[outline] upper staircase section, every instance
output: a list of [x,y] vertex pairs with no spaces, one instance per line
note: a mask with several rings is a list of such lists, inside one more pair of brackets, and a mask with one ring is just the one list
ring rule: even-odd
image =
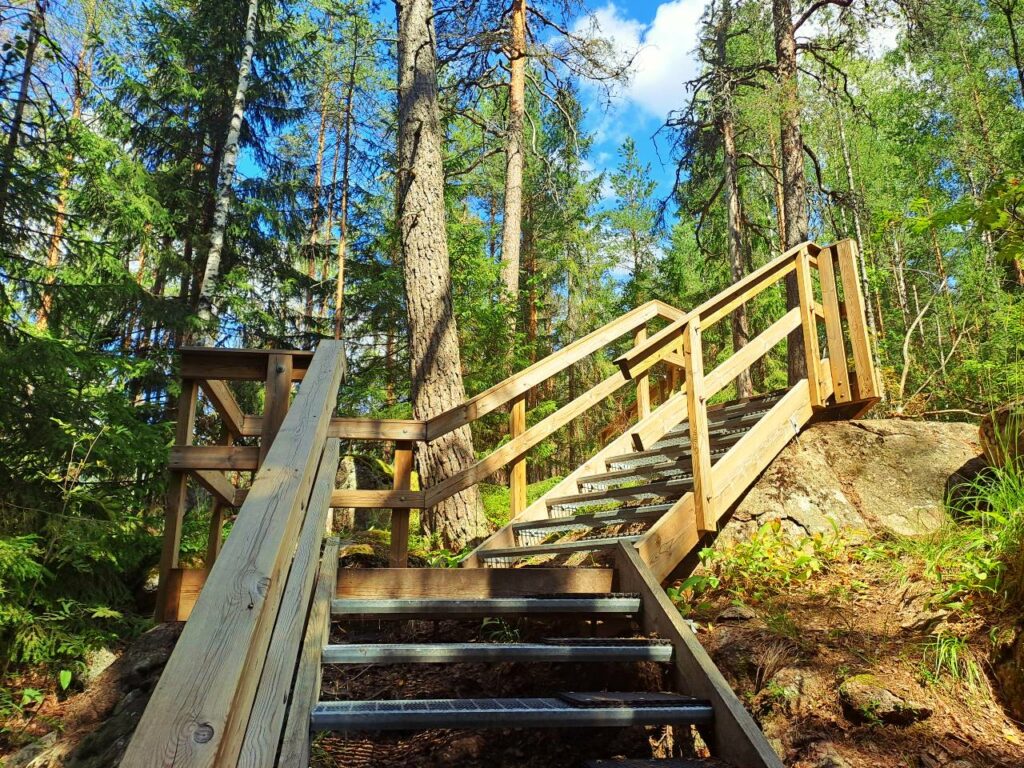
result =
[[[430,507],[508,467],[511,520],[466,558],[464,576],[483,575],[488,599],[499,592],[510,574],[528,575],[531,570],[506,567],[567,558],[563,565],[578,565],[602,553],[618,563],[613,576],[623,593],[644,595],[648,636],[671,637],[687,673],[686,688],[710,703],[716,728],[731,722],[737,729],[723,743],[767,744],[681,622],[659,586],[815,413],[829,408],[841,416],[858,416],[879,398],[858,275],[856,245],[848,239],[831,246],[799,245],[689,313],[650,301],[451,410],[424,421],[332,418],[345,362],[339,342],[323,342],[297,375],[284,361],[267,363],[267,382],[280,381],[274,409],[261,417],[242,413],[223,380],[238,376],[237,367],[199,367],[184,386],[171,486],[178,506],[168,507],[162,576],[177,565],[186,481],[193,473],[225,506],[242,505],[222,552],[207,564],[204,587],[139,724],[122,764],[130,766],[308,765],[310,727],[332,727],[370,716],[368,706],[319,706],[320,674],[336,587],[337,543],[323,545],[329,507],[392,508],[392,565],[405,566],[410,509]],[[635,387],[636,421],[532,504],[526,502],[526,456],[531,449],[626,385]],[[507,405],[510,439],[470,466],[428,488],[410,490],[413,450]],[[708,359],[702,334],[742,305],[795,273],[800,302],[722,362]],[[807,374],[784,390],[744,401],[708,405],[739,374],[788,338],[802,347]],[[530,391],[589,356],[626,345],[612,374],[528,428],[525,405]],[[335,490],[340,440],[394,441],[396,467],[393,490]],[[196,395],[200,386],[231,430],[226,446],[192,446]],[[368,610],[414,613],[424,608],[398,602],[432,580],[417,573],[381,606],[361,606]],[[220,470],[243,458],[256,475],[249,489],[237,488]],[[500,705],[498,699],[451,705],[444,707],[459,712]],[[652,375],[669,384],[657,406],[651,404]],[[450,599],[474,597],[448,587],[469,579],[446,579],[440,591]],[[589,583],[592,571],[553,569]],[[565,719],[578,718],[563,702],[554,705]],[[709,712],[691,710],[691,722],[706,722]],[[262,445],[233,445],[233,439],[261,440]],[[632,705],[620,708],[624,719],[637,716]],[[521,653],[556,653],[548,648],[523,648]],[[502,607],[492,601],[484,610],[489,614]],[[292,401],[291,382],[302,379]],[[768,758],[749,765],[778,765]]]

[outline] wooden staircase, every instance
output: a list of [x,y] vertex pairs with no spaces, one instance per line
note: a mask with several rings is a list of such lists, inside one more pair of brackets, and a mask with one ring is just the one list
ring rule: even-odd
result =
[[[261,447],[191,446],[191,421],[180,422],[174,455],[178,500],[188,472],[240,513],[219,557],[208,562],[199,598],[129,746],[125,766],[309,766],[313,734],[485,728],[622,728],[662,726],[699,731],[714,760],[653,760],[641,755],[621,757],[579,751],[586,765],[778,768],[783,764],[662,590],[661,582],[714,531],[746,489],[800,430],[815,416],[854,417],[879,398],[852,240],[823,248],[810,242],[795,248],[689,313],[655,301],[645,304],[459,406],[425,421],[332,418],[343,365],[340,345],[326,341],[303,366],[302,384],[289,409],[289,388],[278,393],[279,414],[242,415],[227,384],[240,369],[238,364],[190,368],[182,392],[191,392],[191,420],[198,386],[215,393],[210,404],[239,437],[260,437]],[[461,698],[340,698],[322,687],[324,667],[511,663],[589,666],[655,664],[665,669],[663,689],[575,690],[553,678],[530,690],[494,691]],[[504,468],[511,479],[510,522],[475,548],[457,569],[405,569],[409,509],[429,507]],[[530,505],[526,503],[526,461],[529,450],[625,385],[636,387],[636,422]],[[467,469],[428,488],[409,490],[414,445],[436,439],[503,406],[510,410],[510,440]],[[701,333],[740,305],[796,273],[801,303],[705,375]],[[329,507],[380,507],[392,509],[391,569],[338,569],[338,541],[323,537]],[[781,391],[713,405],[708,402],[744,370],[788,337],[801,339],[809,375]],[[617,349],[617,372],[527,429],[525,407],[528,391],[592,354]],[[387,491],[334,490],[340,439],[396,442],[395,488]],[[466,623],[466,633],[447,643],[349,634],[351,629],[425,621]],[[513,616],[528,628],[528,639],[497,643],[475,636],[482,619]],[[217,470],[245,460],[258,470],[250,488],[237,488]],[[163,573],[173,574],[181,515],[170,515]],[[662,401],[652,405],[650,380],[662,375]],[[554,619],[573,631],[545,636],[543,628]]]

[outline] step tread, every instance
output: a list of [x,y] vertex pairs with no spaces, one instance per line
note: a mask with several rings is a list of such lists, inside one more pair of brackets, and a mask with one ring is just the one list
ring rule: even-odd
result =
[[560,541],[548,544],[529,545],[507,548],[483,549],[476,554],[482,559],[511,558],[522,558],[539,555],[593,550],[602,549],[615,546],[620,542],[632,543],[640,539],[640,535],[621,536],[592,538],[587,538],[566,542]]
[[638,497],[677,498],[689,489],[693,482],[674,480],[666,480],[624,488],[604,489],[597,491],[581,493],[552,498],[546,501],[548,508],[575,505],[600,503],[604,501],[613,502],[620,499],[634,496]]
[[608,593],[601,595],[539,596],[509,598],[457,599],[404,598],[398,599],[377,599],[341,598],[332,601],[332,614],[336,616],[424,616],[437,619],[465,616],[481,616],[515,614],[580,614],[609,613],[634,614],[639,610],[640,602],[637,596]]
[[591,528],[615,524],[619,521],[626,523],[649,518],[656,518],[672,507],[671,503],[652,505],[646,505],[639,507],[624,507],[614,510],[594,513],[573,515],[563,515],[512,523],[512,529],[517,532],[522,531],[529,531],[541,529],[577,526]]
[[[320,701],[310,714],[312,730],[409,730],[434,728],[593,727],[613,727],[683,723],[707,723],[713,719],[713,709],[708,701],[680,695],[649,702],[637,697],[630,703],[581,706],[563,695],[546,697],[345,701]],[[596,694],[610,701],[611,693]]]
[[399,643],[327,645],[323,650],[322,664],[336,664],[516,662],[606,662],[629,661],[669,662],[672,657],[672,645],[653,641],[626,639],[609,639],[599,643],[581,642],[573,637],[538,643]]

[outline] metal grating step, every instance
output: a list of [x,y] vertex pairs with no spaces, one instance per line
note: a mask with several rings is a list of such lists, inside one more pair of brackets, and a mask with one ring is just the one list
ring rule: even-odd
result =
[[541,643],[449,643],[427,644],[363,644],[329,645],[324,648],[321,661],[326,664],[391,664],[505,662],[552,663],[563,662],[651,662],[662,663],[671,661],[673,650],[671,644],[627,639],[608,639],[598,643],[579,642],[574,637]]
[[319,702],[311,713],[311,728],[316,731],[410,730],[440,728],[620,727],[638,725],[702,724],[712,722],[714,712],[709,702],[679,695],[650,706],[637,704],[594,706],[578,706],[562,698],[514,698],[450,699],[338,702]]
[[588,491],[614,488],[624,483],[640,481],[653,482],[688,480],[692,482],[692,469],[689,461],[685,462],[665,462],[621,470],[616,470],[597,474],[581,478],[579,484],[581,490]]
[[549,499],[547,503],[548,509],[563,508],[574,508],[604,504],[619,503],[626,500],[642,502],[651,499],[661,499],[672,500],[677,499],[692,488],[692,480],[669,480],[628,487],[608,489],[587,493],[582,493]]
[[[718,426],[709,427],[709,440],[712,447],[734,442],[745,434],[770,410],[766,409],[745,415],[739,418],[725,422]],[[689,424],[685,423],[675,428],[650,445],[650,449],[674,448],[679,450],[681,455],[689,453],[690,443]]]
[[583,595],[546,597],[471,599],[467,600],[449,599],[336,599],[332,601],[332,616],[358,617],[452,619],[467,617],[540,614],[637,614],[640,608],[640,599],[634,595],[618,595],[609,593],[605,595]]
[[640,535],[584,539],[572,541],[521,547],[479,550],[478,555],[482,560],[488,560],[501,558],[517,559],[546,554],[558,554],[582,551],[594,551],[614,547],[620,542],[632,543],[640,539]]
[[655,519],[672,507],[670,503],[636,507],[622,507],[616,510],[587,514],[557,516],[513,523],[511,527],[517,533],[528,531],[536,531],[547,534],[561,531],[593,529],[610,525],[630,523],[650,519]]
[[[691,464],[691,454],[688,437],[684,446],[678,446],[668,445],[609,457],[606,462],[611,471],[618,471],[628,469],[642,469],[668,462],[689,468]],[[710,445],[712,458],[718,458],[722,456],[748,432],[745,428],[712,440]]]

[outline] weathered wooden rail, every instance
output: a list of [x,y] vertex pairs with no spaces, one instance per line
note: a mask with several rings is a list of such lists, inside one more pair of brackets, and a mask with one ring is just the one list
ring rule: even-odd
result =
[[[762,470],[816,412],[829,408],[856,417],[879,399],[857,272],[856,243],[846,240],[824,248],[809,242],[789,251],[689,313],[650,301],[453,409],[426,420],[375,420],[332,417],[345,362],[339,344],[325,341],[314,354],[276,351],[187,349],[182,355],[182,387],[161,564],[161,616],[180,618],[183,604],[178,553],[188,478],[193,478],[211,492],[216,504],[202,591],[130,746],[125,766],[306,765],[309,757],[310,712],[319,689],[319,664],[333,596],[362,591],[358,596],[492,598],[503,595],[604,592],[624,588],[643,596],[645,629],[672,638],[684,683],[715,707],[715,727],[725,752],[750,765],[779,766],[766,742],[656,587],[710,531]],[[644,533],[615,540],[615,569],[483,569],[496,560],[525,556],[514,547],[517,530],[550,516],[552,506],[578,503],[581,481],[617,475],[605,471],[616,456],[640,457],[685,422],[688,486],[645,515],[656,520]],[[511,522],[481,544],[458,571],[405,569],[410,509],[430,507],[508,467]],[[532,505],[526,505],[526,456],[542,441],[628,384],[635,387],[635,422]],[[363,575],[359,586],[336,579],[337,548],[323,545],[330,507],[392,508],[392,568]],[[508,406],[510,440],[461,472],[425,489],[409,490],[415,447]],[[706,372],[702,335],[731,312],[796,272],[800,301],[744,347]],[[708,400],[788,337],[802,341],[808,376],[760,403],[709,406]],[[525,402],[531,390],[590,355],[621,346],[615,373],[528,428]],[[340,439],[395,443],[393,490],[339,490],[334,488]],[[223,445],[194,445],[195,414],[200,390],[224,424]],[[264,413],[245,414],[227,382],[265,380]],[[220,550],[223,509],[241,506],[232,533]],[[538,552],[585,550],[598,545],[585,542],[534,548]],[[651,378],[661,365],[662,401],[651,403]],[[741,422],[745,428],[727,440],[721,426]],[[254,472],[251,486],[242,488],[238,478]]]

